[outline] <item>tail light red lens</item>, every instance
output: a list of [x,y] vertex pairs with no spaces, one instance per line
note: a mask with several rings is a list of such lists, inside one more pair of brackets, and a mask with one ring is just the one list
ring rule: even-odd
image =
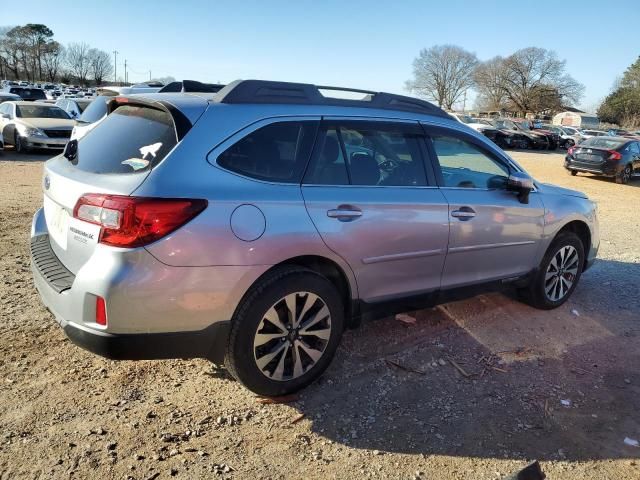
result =
[[96,296],[96,316],[95,320],[98,325],[107,326],[107,318],[105,301],[102,297]]
[[172,199],[137,197],[97,194],[86,194],[79,199],[74,208],[74,217],[87,222],[101,226],[99,242],[107,245],[130,248],[143,246],[158,240],[179,228],[191,220],[205,209],[208,201],[197,199]]
[[609,153],[608,160],[614,161],[619,160],[623,157],[622,156],[619,152],[611,150],[609,150],[608,153]]
[[568,155],[573,155],[575,148],[576,147],[572,146],[570,147],[569,147],[567,151]]

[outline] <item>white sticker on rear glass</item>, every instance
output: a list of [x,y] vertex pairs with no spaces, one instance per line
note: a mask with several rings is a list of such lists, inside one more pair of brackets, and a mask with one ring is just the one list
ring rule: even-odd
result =
[[142,156],[142,158],[146,158],[147,155],[150,155],[155,158],[158,151],[162,146],[162,142],[158,142],[153,144],[141,147],[139,150]]

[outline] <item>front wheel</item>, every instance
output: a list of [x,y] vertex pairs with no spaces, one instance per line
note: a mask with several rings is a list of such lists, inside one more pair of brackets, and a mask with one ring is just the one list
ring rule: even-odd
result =
[[552,243],[542,260],[528,287],[520,291],[525,301],[536,308],[543,309],[551,309],[556,308],[566,302],[575,289],[580,278],[584,262],[584,247],[579,237],[574,232],[561,232]]
[[313,271],[297,267],[286,267],[274,271],[257,282],[243,299],[234,316],[225,357],[225,363],[231,374],[246,387],[258,395],[275,396],[288,394],[303,388],[318,378],[330,364],[340,341],[344,322],[344,309],[339,293],[332,283],[323,276]]
[[28,150],[27,149],[24,145],[23,146],[22,139],[18,133],[19,132],[15,132],[14,135],[14,146],[16,153],[24,153]]

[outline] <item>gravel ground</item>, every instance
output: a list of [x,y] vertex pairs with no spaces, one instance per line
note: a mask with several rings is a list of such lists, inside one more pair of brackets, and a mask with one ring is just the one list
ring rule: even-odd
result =
[[109,362],[72,346],[39,300],[31,281],[27,243],[31,216],[41,203],[40,182],[44,155],[18,156],[9,150],[0,155],[0,457],[0,479],[46,478],[185,479],[210,478],[266,479],[285,478],[500,479],[538,458],[549,479],[640,479],[640,448],[624,445],[625,437],[640,440],[640,249],[637,242],[640,237],[640,180],[626,186],[584,175],[569,177],[562,167],[561,153],[512,153],[537,179],[584,191],[599,203],[602,240],[600,260],[583,278],[572,299],[560,309],[543,313],[517,302],[508,294],[494,293],[414,313],[415,323],[404,323],[389,317],[346,333],[334,363],[319,381],[286,404],[265,404],[206,361]]

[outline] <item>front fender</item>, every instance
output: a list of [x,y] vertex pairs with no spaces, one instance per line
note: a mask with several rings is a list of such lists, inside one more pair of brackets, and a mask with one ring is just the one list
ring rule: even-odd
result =
[[588,227],[590,235],[590,244],[585,252],[587,259],[592,261],[596,254],[599,246],[599,228],[595,204],[588,199],[568,195],[556,194],[546,194],[541,196],[545,208],[543,237],[540,250],[538,253],[538,263],[539,263],[552,242],[560,231],[571,222],[580,222],[584,224]]

